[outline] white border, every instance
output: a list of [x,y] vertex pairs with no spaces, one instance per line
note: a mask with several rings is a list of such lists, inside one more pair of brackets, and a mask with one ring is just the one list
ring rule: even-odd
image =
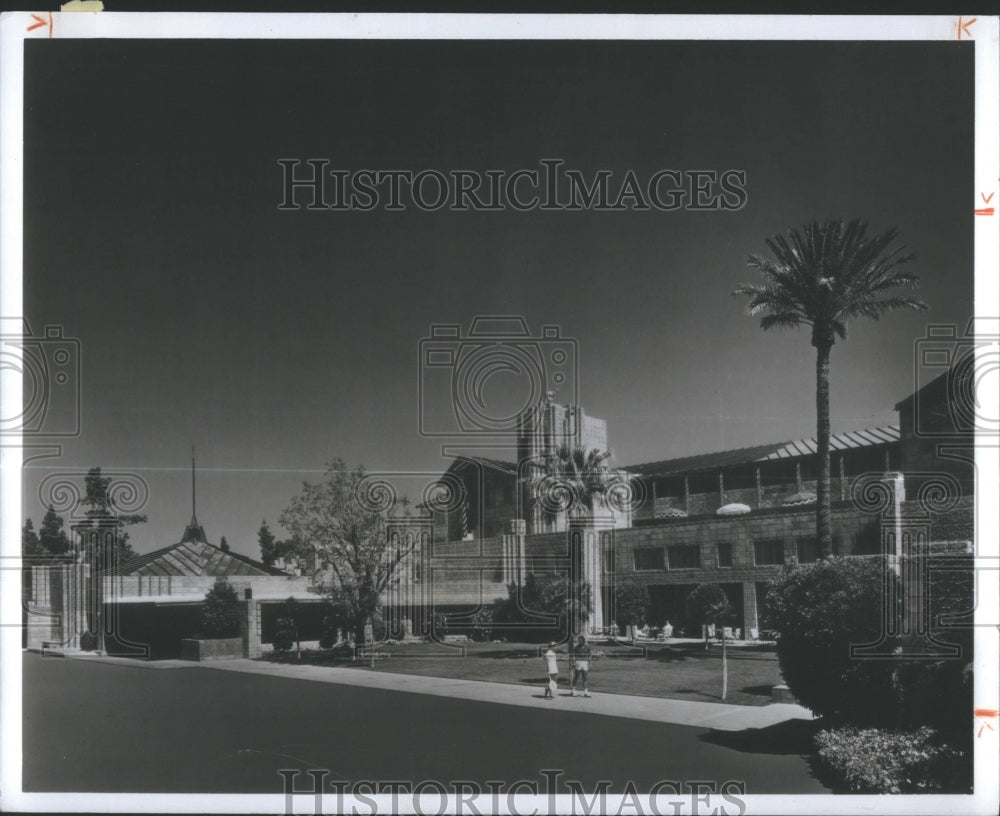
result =
[[[8,12],[0,20],[0,315],[22,315],[23,41],[28,38],[406,39],[781,40],[953,41],[959,38],[959,17],[658,16],[607,15],[261,14],[51,13],[52,25],[26,31],[37,19],[27,12]],[[0,620],[18,624],[0,626],[0,722],[2,726],[0,792],[4,810],[142,812],[284,812],[284,795],[22,794],[21,790],[21,676],[19,571],[5,568],[0,571]],[[976,744],[976,796],[853,796],[847,795],[747,796],[748,813],[819,813],[997,813],[1000,805],[996,783],[1000,757],[1000,723]],[[1000,22],[994,17],[967,15],[963,39],[974,39],[976,95],[975,164],[976,201],[969,208],[983,207],[978,194],[996,192],[990,203],[1000,210],[1000,132],[998,37]],[[1000,215],[975,218],[976,314],[1000,317]],[[17,446],[0,448],[0,537],[3,557],[19,556],[22,450]],[[980,627],[976,639],[975,707],[998,709],[998,628]],[[996,500],[977,500],[977,555],[997,561],[1000,527]],[[977,448],[978,498],[1000,495],[1000,459],[997,446]],[[982,572],[977,620],[998,620],[998,571]],[[518,796],[519,812],[546,811],[546,797]],[[0,395],[4,412],[22,403],[19,387]],[[997,416],[998,393],[979,393],[987,416]],[[295,812],[312,813],[313,797],[297,797]],[[608,797],[609,808],[616,809],[619,797]],[[389,797],[374,797],[387,808]],[[569,797],[559,797],[563,813]]]

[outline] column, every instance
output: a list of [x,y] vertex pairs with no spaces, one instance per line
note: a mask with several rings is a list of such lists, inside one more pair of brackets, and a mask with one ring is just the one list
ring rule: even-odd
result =
[[743,582],[742,586],[743,602],[743,629],[745,638],[749,638],[751,629],[759,629],[756,589],[756,584],[753,582]]

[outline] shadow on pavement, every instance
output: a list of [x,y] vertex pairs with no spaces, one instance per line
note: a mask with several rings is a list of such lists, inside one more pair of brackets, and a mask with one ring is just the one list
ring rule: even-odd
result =
[[820,719],[812,720],[792,719],[765,728],[749,729],[738,731],[726,731],[712,730],[700,736],[700,740],[746,753],[784,755],[810,755],[814,753],[813,738],[821,726]]

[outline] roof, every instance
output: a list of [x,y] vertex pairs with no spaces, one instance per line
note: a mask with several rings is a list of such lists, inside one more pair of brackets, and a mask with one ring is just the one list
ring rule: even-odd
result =
[[222,549],[206,542],[181,542],[146,554],[140,555],[123,564],[116,572],[120,575],[188,576],[211,576],[215,577],[269,575],[283,576],[288,574],[282,570],[269,566],[243,555]]
[[506,461],[477,456],[460,455],[455,457],[448,469],[450,471],[458,468],[459,466],[472,463],[509,473],[515,475],[517,474],[517,464]]
[[[811,455],[817,452],[816,438],[811,438],[715,452],[628,466],[623,470],[641,475],[667,476],[702,470],[723,468],[743,464]],[[831,434],[830,446],[833,451],[872,446],[897,442],[900,437],[899,425],[881,427],[835,434]]]

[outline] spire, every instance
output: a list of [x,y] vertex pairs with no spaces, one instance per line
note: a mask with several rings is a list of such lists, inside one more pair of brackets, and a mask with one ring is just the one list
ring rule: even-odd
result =
[[196,515],[195,466],[195,449],[192,443],[191,475],[192,507],[192,517],[182,536],[181,543],[189,542],[194,544],[195,542],[208,543],[203,529],[197,520]]

